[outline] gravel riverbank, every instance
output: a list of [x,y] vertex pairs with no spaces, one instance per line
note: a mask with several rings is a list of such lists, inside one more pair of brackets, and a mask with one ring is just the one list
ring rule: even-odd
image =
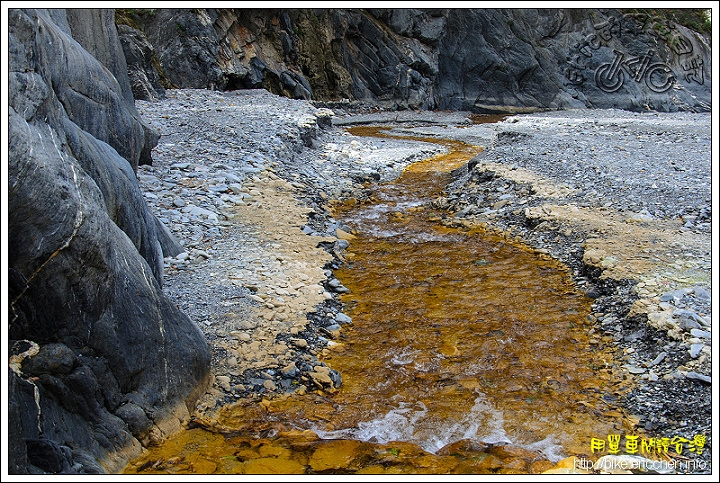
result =
[[[162,135],[151,166],[140,166],[138,176],[149,205],[182,245],[180,253],[165,259],[165,291],[203,330],[213,350],[214,386],[197,407],[197,419],[210,415],[219,405],[238,400],[321,388],[329,391],[341,383],[341,376],[316,360],[341,326],[350,322],[335,297],[344,289],[333,277],[350,229],[328,215],[327,201],[360,194],[364,182],[393,180],[407,164],[443,150],[434,144],[350,136],[337,126],[359,123],[393,123],[398,132],[454,138],[488,147],[457,178],[435,205],[455,212],[446,223],[484,223],[520,237],[540,252],[559,258],[573,268],[576,280],[594,300],[596,343],[617,345],[627,377],[638,382],[625,407],[647,433],[664,437],[708,437],[702,459],[708,472],[711,447],[711,201],[710,114],[643,114],[620,111],[571,111],[515,116],[495,124],[473,124],[468,116],[457,113],[366,113],[353,115],[279,97],[260,90],[222,93],[199,90],[174,90],[161,102],[136,102],[142,117]],[[683,456],[696,458],[686,447]]]

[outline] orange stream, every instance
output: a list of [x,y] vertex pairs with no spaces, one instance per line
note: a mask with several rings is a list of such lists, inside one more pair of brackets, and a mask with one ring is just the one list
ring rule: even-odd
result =
[[[550,437],[571,452],[588,451],[591,436],[603,438],[612,428],[612,421],[602,422],[596,413],[607,407],[600,396],[613,397],[609,370],[599,371],[610,359],[610,353],[595,351],[587,339],[591,301],[576,289],[567,267],[501,235],[494,235],[481,228],[465,229],[439,224],[441,215],[429,205],[449,181],[449,172],[463,165],[482,149],[455,141],[422,139],[447,145],[449,153],[410,166],[396,182],[379,186],[365,203],[350,201],[336,207],[336,217],[354,228],[357,237],[350,242],[345,265],[334,273],[351,292],[341,298],[354,322],[350,330],[344,330],[342,353],[332,353],[325,362],[344,376],[344,386],[334,398],[338,412],[332,420],[335,427],[352,427],[360,421],[399,424],[411,423],[405,436],[428,449],[466,436],[494,443],[505,441],[526,446]],[[377,135],[377,128],[351,128],[355,135]]]
[[[374,191],[365,201],[351,200],[334,205],[334,216],[353,228],[356,237],[350,241],[344,265],[334,274],[351,292],[340,297],[354,324],[344,326],[336,346],[323,352],[323,362],[343,375],[343,385],[334,394],[309,394],[255,403],[245,402],[223,408],[213,426],[222,433],[269,435],[261,430],[312,430],[327,439],[362,440],[380,443],[403,441],[418,444],[431,454],[449,442],[466,439],[498,444],[507,443],[561,456],[590,454],[590,439],[622,431],[623,415],[611,403],[622,393],[611,367],[610,341],[588,339],[590,300],[577,290],[566,266],[509,238],[481,227],[471,228],[441,221],[452,216],[433,209],[429,203],[443,192],[452,171],[477,154],[482,148],[448,140],[420,139],[447,145],[448,153],[411,165],[397,181],[369,188]],[[193,451],[202,453],[215,472],[229,472],[226,455],[234,455],[233,464],[239,465],[238,442],[195,429],[165,447],[172,453],[155,452],[167,458],[184,448],[186,462]],[[308,471],[308,456],[291,456],[282,461],[291,461],[295,470]],[[355,135],[382,135],[376,127],[351,128]],[[198,466],[187,463],[187,472],[197,471]],[[413,472],[414,460],[409,460],[406,472]]]

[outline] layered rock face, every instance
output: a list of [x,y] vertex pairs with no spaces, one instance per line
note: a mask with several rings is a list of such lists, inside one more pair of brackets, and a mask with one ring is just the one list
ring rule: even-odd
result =
[[200,329],[162,295],[163,256],[177,251],[177,244],[146,206],[134,172],[139,163],[150,162],[150,151],[159,137],[141,121],[135,107],[112,10],[53,10],[9,9],[9,166],[8,170],[9,326],[9,473],[93,473],[118,470],[145,445],[177,429],[209,377],[209,351]]
[[518,112],[570,108],[611,108],[668,111],[686,110],[707,111],[711,106],[711,55],[709,41],[699,34],[667,20],[640,14],[624,14],[617,10],[581,9],[185,9],[146,10],[140,22],[168,78],[180,87],[220,89],[265,88],[274,93],[296,98],[330,101],[346,98],[370,101],[386,108],[471,110],[477,112]]

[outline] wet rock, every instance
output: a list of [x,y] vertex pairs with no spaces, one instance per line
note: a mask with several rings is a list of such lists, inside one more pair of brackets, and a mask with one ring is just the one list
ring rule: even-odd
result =
[[308,462],[308,464],[313,471],[346,470],[351,468],[356,459],[363,455],[369,445],[363,442],[351,440],[341,440],[337,441],[332,441],[319,446],[313,453]]
[[488,449],[488,445],[478,441],[467,439],[464,439],[448,444],[444,446],[436,452],[437,455],[442,456],[451,455],[455,453],[468,456],[473,453],[483,453]]
[[494,446],[488,450],[489,453],[498,457],[504,460],[509,459],[525,458],[532,459],[538,455],[530,451],[519,447],[513,446],[503,445],[501,446]]
[[313,367],[313,371],[309,372],[308,374],[317,385],[321,387],[326,387],[330,389],[336,388],[335,382],[337,379],[336,375],[333,379],[333,375],[337,374],[337,371],[331,371],[331,369],[325,366],[317,365]]
[[339,313],[335,315],[335,320],[337,323],[342,325],[347,324],[351,324],[352,322],[352,318],[343,313]]
[[332,288],[333,291],[337,293],[349,293],[350,291],[348,288],[341,284],[341,285]]
[[262,458],[253,459],[241,466],[240,473],[250,475],[267,474],[283,474],[287,475],[296,474],[305,474],[305,467],[293,459],[270,457],[264,457]]
[[480,463],[478,466],[478,471],[483,472],[493,473],[495,472],[503,467],[503,461],[499,458],[489,453]]
[[323,331],[333,339],[338,339],[340,336],[340,329],[341,329],[340,325],[336,324],[331,325],[323,328]]
[[534,461],[529,464],[528,471],[531,474],[541,474],[549,470],[555,466],[551,461],[547,460],[537,460],[539,461]]

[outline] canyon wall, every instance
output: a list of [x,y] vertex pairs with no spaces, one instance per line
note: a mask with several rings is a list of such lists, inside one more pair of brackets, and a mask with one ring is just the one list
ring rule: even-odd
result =
[[363,100],[384,108],[460,110],[479,112],[524,112],[551,109],[584,108],[615,108],[639,111],[708,111],[711,107],[711,56],[709,39],[668,19],[608,9],[159,9],[130,12],[135,24],[146,36],[168,81],[179,87],[218,89],[262,88],[289,97],[324,101]]

